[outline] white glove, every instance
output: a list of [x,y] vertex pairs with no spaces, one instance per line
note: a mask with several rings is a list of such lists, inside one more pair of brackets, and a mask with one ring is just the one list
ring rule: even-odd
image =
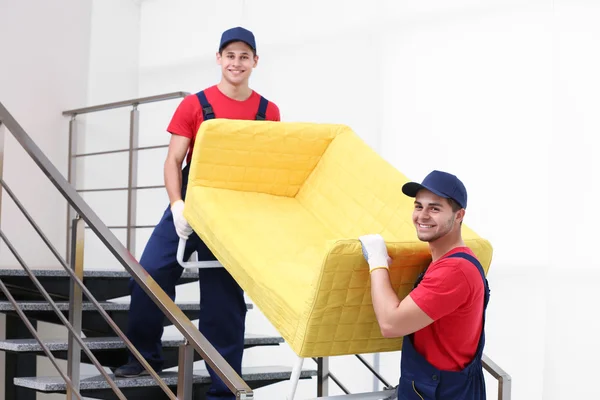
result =
[[176,231],[178,235],[181,239],[187,240],[193,232],[193,230],[186,220],[183,215],[184,205],[184,200],[178,200],[171,205],[171,211],[173,216],[173,220]]
[[382,268],[389,269],[389,265],[391,264],[391,259],[388,254],[385,242],[381,235],[377,234],[370,234],[358,237],[361,243],[364,256],[369,265],[370,273],[376,269]]

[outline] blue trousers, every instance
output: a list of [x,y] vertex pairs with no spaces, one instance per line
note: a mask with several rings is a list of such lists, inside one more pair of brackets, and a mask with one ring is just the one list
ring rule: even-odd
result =
[[[244,347],[245,321],[247,309],[242,289],[224,268],[199,269],[200,299],[199,330],[227,361],[237,373],[241,375],[241,366]],[[163,333],[164,314],[132,278],[129,283],[131,301],[127,333],[128,338],[154,369],[161,369],[164,362],[162,352],[161,338]],[[175,301],[175,286],[184,269],[176,262],[176,255],[179,239],[174,226],[170,207],[167,207],[160,221],[154,230],[146,246],[140,261],[142,266],[171,298]],[[207,365],[212,382],[206,397],[210,400],[217,399],[235,399],[232,393],[213,370]],[[203,261],[216,260],[214,256],[194,232],[187,241],[184,260],[187,260],[194,251],[198,251],[198,260]],[[187,167],[183,172],[182,197],[184,197],[187,185]],[[135,358],[130,354],[130,361]]]

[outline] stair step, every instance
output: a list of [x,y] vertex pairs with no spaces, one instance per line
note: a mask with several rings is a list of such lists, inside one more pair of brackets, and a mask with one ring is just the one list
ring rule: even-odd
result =
[[[124,364],[128,361],[128,351],[123,341],[117,337],[102,337],[98,338],[84,338],[83,340],[90,349],[94,355],[103,366],[114,369]],[[0,351],[12,353],[33,353],[43,356],[45,355],[39,343],[34,339],[9,339],[11,340],[0,340]],[[178,365],[178,346],[184,342],[182,336],[175,334],[176,336],[164,338],[162,342],[164,365],[165,369],[171,368]],[[276,346],[284,342],[283,337],[247,333],[245,336],[244,345],[245,349],[256,347],[269,346]],[[56,340],[45,340],[44,343],[54,355],[56,358],[66,360],[68,356],[68,343],[66,339],[58,339]],[[82,352],[81,362],[91,364],[91,362],[86,354]],[[194,356],[195,361],[201,360],[201,355],[195,351]]]
[[[257,387],[256,383],[261,382],[260,386],[281,381],[290,379],[292,367],[278,366],[262,366],[260,367],[244,367],[242,370],[242,378],[250,387]],[[67,386],[61,377],[22,377],[14,378],[14,385],[42,392],[62,393],[66,392]],[[132,388],[155,387],[160,391],[161,390],[152,377],[146,376],[135,378],[116,378],[111,373],[111,377],[119,388]],[[92,376],[81,376],[80,387],[82,394],[83,394],[105,389],[112,390],[102,375],[96,375]],[[206,370],[195,370],[193,379],[194,385],[208,385],[211,380],[210,376]],[[177,371],[169,371],[159,374],[168,386],[172,387],[176,387],[178,378]],[[316,370],[304,369],[301,374],[301,379],[307,379],[317,375]]]
[[[84,270],[84,283],[88,289],[98,301],[102,301],[129,295],[129,287],[130,273],[124,270]],[[18,300],[44,300],[23,268],[5,268],[0,270],[0,278],[10,289],[13,296]],[[55,300],[68,300],[70,285],[69,275],[62,267],[32,270],[42,285]],[[198,270],[185,269],[177,285],[198,281]],[[4,295],[0,293],[0,299]]]
[[[87,301],[82,303],[82,328],[84,335],[88,337],[107,336],[113,336],[116,334],[96,309],[93,303]],[[18,305],[26,314],[30,319],[58,324],[63,324],[47,302],[37,301],[19,301]],[[107,301],[109,302],[100,302],[101,307],[105,310],[121,330],[126,331],[130,305],[128,302]],[[177,305],[189,319],[194,320],[198,319],[200,307],[199,302],[176,302]],[[7,301],[0,301],[0,313],[8,313],[16,315],[13,305]],[[69,302],[56,302],[57,308],[64,313],[62,315],[68,316]],[[173,325],[166,317],[163,322],[164,326],[168,326]],[[253,303],[247,303],[248,310],[253,308]]]
[[[44,352],[36,339],[11,339],[9,340],[0,340],[0,351],[19,352],[23,353],[36,352]],[[101,338],[84,338],[83,341],[91,350],[109,350],[126,349],[125,343],[118,337],[105,337]],[[245,344],[250,346],[263,345],[273,345],[285,342],[282,337],[254,334],[246,334],[245,339]],[[44,340],[44,343],[51,352],[67,351],[68,347],[68,341],[61,339],[56,339],[52,340]],[[164,338],[162,341],[163,348],[175,348],[184,343],[184,339],[180,337],[176,338]]]
[[[48,302],[30,301],[19,301],[18,304],[23,311],[49,311],[53,312],[53,309]],[[102,308],[107,311],[129,311],[130,303],[120,302],[112,302],[99,302]],[[178,307],[183,311],[188,310],[200,310],[199,302],[177,302]],[[0,312],[11,311],[15,310],[11,302],[5,301],[0,301]],[[82,311],[96,311],[96,308],[94,304],[90,302],[82,302]],[[55,302],[57,307],[61,311],[69,311],[69,302]],[[250,308],[254,306],[250,303],[246,305]]]
[[[130,278],[131,275],[126,270],[109,270],[107,269],[103,270],[97,269],[99,270],[84,270],[84,278],[110,278],[117,279]],[[33,272],[36,277],[63,277],[65,278],[70,277],[64,269],[64,268],[59,267],[55,268],[33,269]],[[21,268],[4,268],[0,270],[0,278],[13,276],[24,277],[28,277],[28,276],[25,270]],[[183,269],[182,278],[198,278],[198,270],[192,269]],[[215,261],[214,263],[219,263]]]

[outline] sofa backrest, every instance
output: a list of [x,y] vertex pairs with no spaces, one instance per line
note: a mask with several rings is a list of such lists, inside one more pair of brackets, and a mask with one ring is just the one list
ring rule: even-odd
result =
[[[329,145],[315,169],[303,185],[296,197],[299,201],[329,227],[338,227],[340,238],[355,238],[366,233],[381,233],[391,241],[415,240],[415,233],[411,221],[411,212],[414,200],[403,195],[401,189],[402,185],[409,180],[405,176],[380,156],[357,135],[351,129],[347,128],[337,136]],[[406,229],[406,224],[411,224],[410,228]]]
[[294,123],[263,121],[242,121],[219,119],[203,122],[196,138],[190,167],[189,186],[203,186],[262,193],[281,196],[294,197],[312,171],[331,142],[344,127],[340,125],[307,123]]

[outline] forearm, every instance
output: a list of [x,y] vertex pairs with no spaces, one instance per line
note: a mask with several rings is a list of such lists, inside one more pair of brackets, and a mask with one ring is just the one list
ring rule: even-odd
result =
[[171,204],[181,199],[182,173],[181,169],[181,165],[175,160],[171,158],[167,158],[164,165],[164,180],[170,203]]
[[378,323],[383,334],[387,337],[387,333],[392,331],[395,324],[394,320],[397,315],[397,311],[400,304],[400,301],[397,295],[394,291],[389,276],[389,271],[385,268],[374,270],[371,274],[371,295],[374,309]]

